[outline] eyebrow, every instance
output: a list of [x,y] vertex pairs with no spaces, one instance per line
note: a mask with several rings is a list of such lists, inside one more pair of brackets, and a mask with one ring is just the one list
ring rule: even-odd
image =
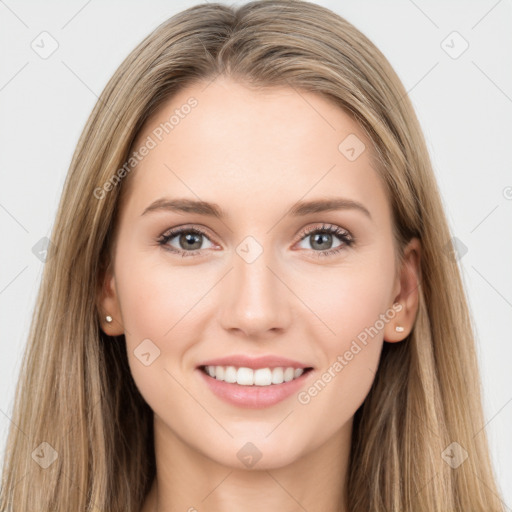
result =
[[[204,201],[181,198],[160,198],[155,201],[145,208],[141,216],[154,211],[170,211],[188,213],[193,213],[217,218],[221,220],[226,218],[227,214],[218,204]],[[300,201],[294,204],[290,209],[288,213],[294,217],[304,216],[315,213],[340,210],[356,210],[361,212],[370,219],[372,219],[370,212],[364,205],[351,199],[335,197],[308,201]]]

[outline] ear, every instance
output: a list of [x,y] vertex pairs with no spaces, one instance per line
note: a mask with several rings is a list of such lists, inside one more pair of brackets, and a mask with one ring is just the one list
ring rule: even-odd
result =
[[[397,307],[396,304],[400,304],[402,308],[391,321],[386,324],[384,331],[384,341],[392,343],[401,341],[407,337],[412,330],[418,309],[419,299],[419,289],[421,278],[421,244],[418,238],[412,238],[406,247],[404,253],[402,266],[394,288],[394,297],[395,311]],[[397,326],[401,326],[404,330],[400,332],[395,331]]]
[[[115,277],[110,264],[105,272],[101,276],[99,281],[98,300],[100,315],[100,321],[101,327],[104,333],[110,336],[116,336],[124,333],[124,328],[120,310]],[[107,314],[112,317],[112,321],[107,323],[106,319]]]

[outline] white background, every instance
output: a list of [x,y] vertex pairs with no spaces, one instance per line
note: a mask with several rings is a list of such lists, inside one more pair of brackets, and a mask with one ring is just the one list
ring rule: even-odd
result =
[[[512,5],[510,0],[452,1],[385,1],[316,1],[335,11],[367,35],[387,57],[405,85],[424,130],[452,232],[468,249],[460,262],[478,337],[478,350],[482,376],[487,433],[506,506],[512,508],[512,335],[512,165],[510,151],[512,144]],[[32,247],[44,236],[49,236],[71,157],[86,120],[104,86],[126,55],[153,29],[172,14],[194,5],[194,1],[48,1],[43,2],[7,0],[0,2],[0,222],[1,230],[0,277],[1,347],[0,370],[0,445],[3,453],[16,382],[43,264],[32,252]],[[42,31],[48,31],[60,46],[48,59],[42,59],[30,46]],[[456,60],[447,54],[442,44],[452,46],[452,54],[462,48],[463,41],[452,34],[456,30],[470,46]],[[475,433],[484,426],[474,425]]]

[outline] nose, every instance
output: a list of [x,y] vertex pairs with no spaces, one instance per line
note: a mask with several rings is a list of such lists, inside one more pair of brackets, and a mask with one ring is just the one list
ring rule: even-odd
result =
[[285,284],[276,267],[275,260],[271,261],[270,255],[271,251],[264,251],[254,261],[248,262],[237,254],[234,255],[233,268],[224,280],[222,310],[220,315],[222,327],[226,330],[256,339],[265,339],[273,336],[287,329],[291,321],[292,293]]

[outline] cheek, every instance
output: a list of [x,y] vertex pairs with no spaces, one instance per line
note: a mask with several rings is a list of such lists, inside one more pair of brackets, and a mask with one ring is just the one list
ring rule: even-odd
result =
[[385,271],[377,265],[367,265],[353,266],[328,269],[328,274],[311,276],[302,279],[300,287],[296,287],[297,293],[310,311],[306,325],[311,339],[323,339],[323,345],[329,355],[338,354],[348,350],[353,339],[358,339],[363,342],[382,337],[383,322],[379,320],[389,306],[388,301],[392,284],[391,271]]
[[389,294],[392,284],[392,269],[383,268],[380,264],[366,262],[365,265],[331,269],[329,279],[309,280],[302,290],[304,300],[315,314],[309,324],[309,338],[314,340],[322,363],[315,380],[297,398],[298,403],[314,418],[327,418],[325,428],[334,432],[339,425],[349,420],[363,402],[371,387],[377,370],[383,342],[383,327],[394,317],[394,311],[387,312]]
[[137,262],[123,266],[121,261],[116,274],[124,325],[134,341],[141,336],[145,338],[154,338],[156,343],[163,343],[166,339],[175,338],[175,332],[179,330],[180,325],[187,315],[194,314],[194,309],[200,299],[208,290],[208,284],[205,280],[205,272],[199,272],[192,267],[173,268],[171,263],[166,263],[164,255],[156,258],[152,255],[143,255],[132,259]]
[[[306,422],[317,423],[320,418],[323,437],[333,435],[343,425],[349,422],[368,394],[376,374],[383,342],[382,324],[378,323],[382,309],[383,295],[373,288],[374,282],[370,280],[345,280],[346,287],[332,294],[336,301],[336,305],[326,302],[324,306],[322,319],[335,332],[326,331],[320,336],[313,337],[322,363],[310,385],[301,391],[297,397],[298,406]],[[361,289],[361,283],[367,283],[366,291]]]
[[197,272],[187,269],[173,269],[160,262],[155,264],[154,260],[145,259],[143,254],[129,262],[120,260],[116,272],[116,283],[124,326],[128,358],[131,372],[139,390],[151,407],[159,407],[155,401],[172,399],[167,392],[178,386],[172,377],[184,363],[183,357],[190,345],[197,338],[191,329],[198,310],[198,302],[208,290],[207,285]]

